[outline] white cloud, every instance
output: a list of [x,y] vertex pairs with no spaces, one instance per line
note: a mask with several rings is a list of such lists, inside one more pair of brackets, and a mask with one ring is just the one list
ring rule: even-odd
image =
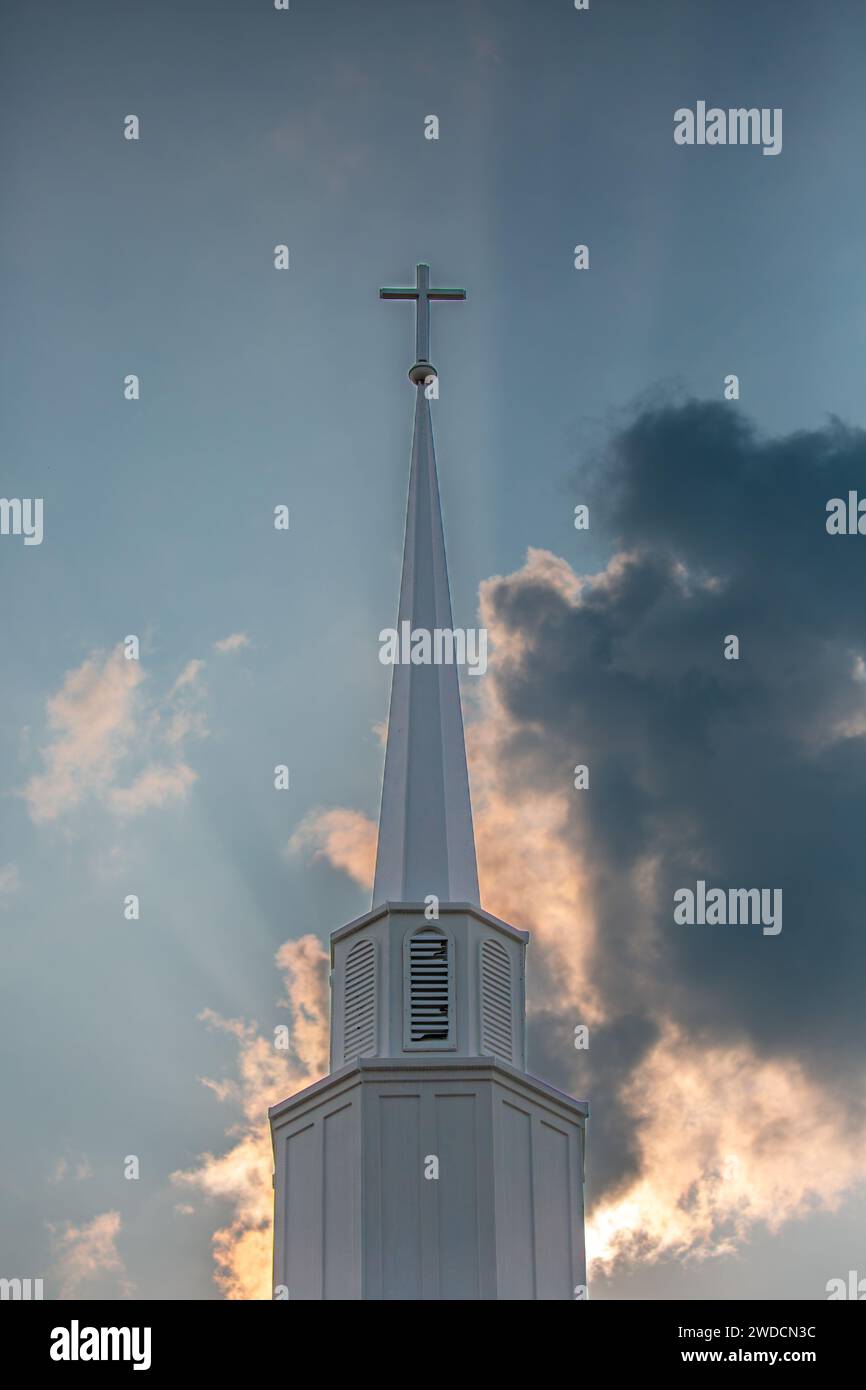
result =
[[[180,754],[184,739],[208,737],[207,722],[199,706],[204,695],[199,680],[205,662],[195,659],[188,661],[161,701],[147,693],[140,662],[126,659],[120,644],[106,657],[95,655],[66,674],[61,689],[46,701],[46,714],[50,737],[40,750],[44,770],[30,778],[22,792],[34,823],[52,822],[78,808],[86,798],[99,799],[112,813],[125,818],[184,800],[197,775]],[[174,752],[167,762],[157,754],[160,743],[169,745]],[[138,766],[125,769],[134,759]]]
[[205,663],[201,660],[196,658],[188,661],[174,683],[169,694],[169,700],[180,690],[195,683],[204,667]]
[[293,833],[284,851],[286,857],[307,854],[315,860],[326,859],[335,867],[343,870],[363,887],[371,887],[375,865],[377,830],[376,823],[361,813],[347,808],[315,808],[307,814]]
[[14,863],[10,863],[0,867],[0,905],[3,905],[3,899],[19,891],[20,887],[20,875],[17,867]]
[[121,1227],[120,1214],[116,1211],[108,1211],[77,1227],[67,1222],[61,1231],[50,1225],[55,1245],[54,1273],[58,1281],[58,1297],[64,1299],[80,1296],[81,1288],[94,1278],[107,1274],[117,1275],[121,1296],[130,1297],[135,1289],[127,1277],[125,1267],[117,1249],[117,1240]]
[[215,641],[213,645],[213,650],[221,654],[232,652],[246,647],[250,645],[250,639],[245,633],[239,632],[230,635],[222,639]]
[[110,795],[110,807],[119,815],[126,817],[137,815],[150,808],[161,806],[173,801],[183,801],[198,775],[184,762],[170,767],[153,764],[141,773],[129,787],[114,789]]
[[118,646],[101,665],[95,656],[67,674],[61,690],[47,701],[46,710],[52,741],[40,749],[46,771],[30,779],[23,791],[32,819],[37,822],[52,821],[65,812],[74,809],[88,793],[103,793],[114,778],[117,764],[124,755],[135,728],[134,705],[135,692],[143,677],[139,662],[124,659],[122,647]]
[[64,1156],[57,1159],[49,1179],[54,1184],[61,1183],[67,1180],[83,1181],[93,1177],[93,1171],[88,1158],[84,1155],[75,1161]]
[[164,741],[174,748],[190,737],[207,738],[209,733],[206,717],[200,710],[184,709],[173,714],[170,719],[163,735]]

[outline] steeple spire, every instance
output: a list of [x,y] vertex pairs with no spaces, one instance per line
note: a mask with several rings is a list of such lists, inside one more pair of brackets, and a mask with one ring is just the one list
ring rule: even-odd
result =
[[[454,663],[394,664],[373,902],[420,902],[433,893],[443,902],[480,903],[474,838],[457,667]],[[415,289],[382,289],[380,298],[409,298],[417,302],[416,361],[409,374],[416,390],[416,398],[405,539],[397,631],[425,631],[452,630],[452,616],[431,418],[425,383],[437,375],[429,360],[429,300],[465,298],[465,290],[429,289],[429,266],[418,264]]]

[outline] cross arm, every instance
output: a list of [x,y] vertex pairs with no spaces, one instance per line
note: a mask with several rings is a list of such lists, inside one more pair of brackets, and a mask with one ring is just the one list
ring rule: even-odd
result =
[[[425,293],[415,288],[386,287],[379,290],[379,298],[385,300],[417,300],[420,293]],[[468,297],[466,290],[457,288],[431,288],[426,293],[428,298],[438,300],[464,300]]]

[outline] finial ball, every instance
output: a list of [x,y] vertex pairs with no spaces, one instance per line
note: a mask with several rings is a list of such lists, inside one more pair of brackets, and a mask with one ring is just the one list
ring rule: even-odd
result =
[[427,361],[419,360],[413,365],[408,374],[411,382],[415,385],[421,385],[425,384],[432,378],[436,378],[438,374],[435,368]]

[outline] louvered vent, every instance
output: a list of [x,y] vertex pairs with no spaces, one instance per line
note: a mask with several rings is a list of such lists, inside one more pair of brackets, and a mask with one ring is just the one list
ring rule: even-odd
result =
[[501,943],[486,939],[481,946],[482,1026],[482,1051],[502,1058],[513,1062],[513,1034],[511,972],[510,958]]
[[421,931],[412,936],[409,941],[409,1041],[416,1044],[423,1043],[448,1042],[450,1037],[450,940],[439,933]]
[[358,1057],[375,1053],[376,1044],[375,951],[373,941],[363,940],[354,945],[348,953],[345,970],[345,997],[343,1062],[349,1062]]

